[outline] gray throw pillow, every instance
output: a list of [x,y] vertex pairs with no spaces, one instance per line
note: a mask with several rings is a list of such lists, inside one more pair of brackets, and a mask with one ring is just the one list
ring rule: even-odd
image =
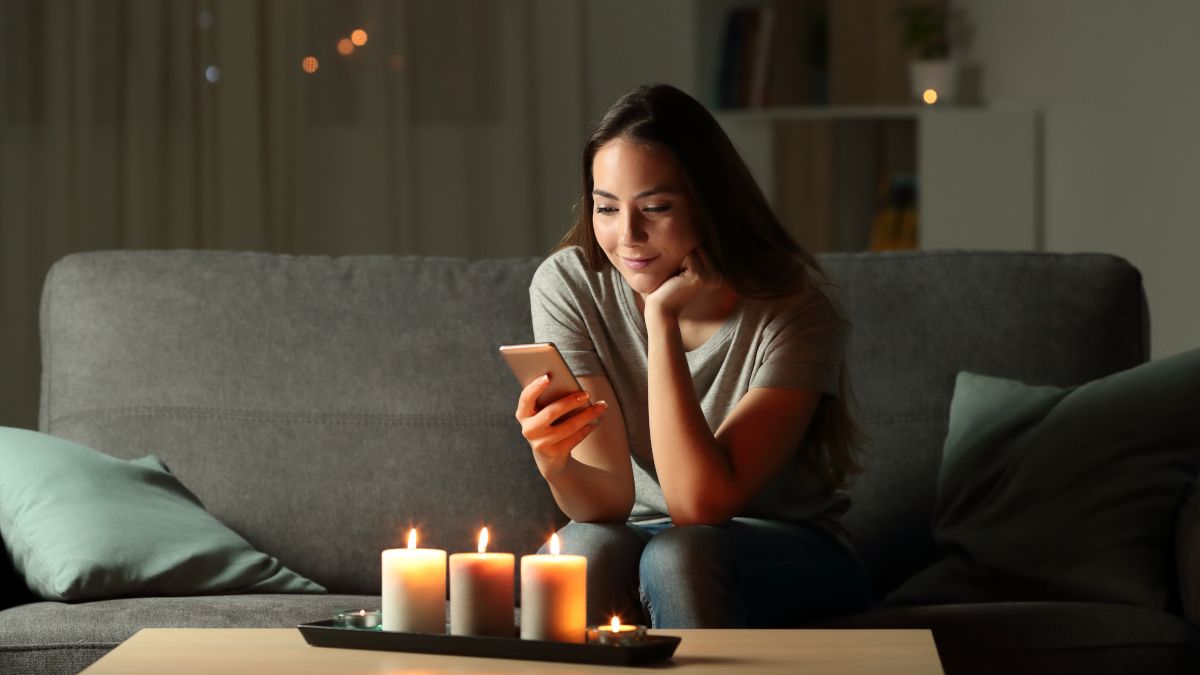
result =
[[897,604],[1056,600],[1101,601],[1165,608],[1171,583],[1176,511],[1196,478],[1200,431],[1200,349],[1123,371],[1075,388],[1032,386],[999,378],[960,372],[954,392],[933,520],[933,536],[946,555],[890,593],[886,601]]
[[208,513],[198,499],[153,456],[131,461],[121,460],[65,440],[28,430],[0,427],[0,536],[16,570],[36,595],[47,600],[80,601],[132,596],[168,596],[240,593],[320,593],[324,588],[284,567],[277,559],[255,550],[251,545]]

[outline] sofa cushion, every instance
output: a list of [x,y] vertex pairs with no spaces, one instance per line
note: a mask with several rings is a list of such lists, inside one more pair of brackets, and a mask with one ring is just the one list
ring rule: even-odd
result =
[[934,518],[934,536],[947,555],[903,584],[887,598],[897,603],[978,602],[1009,600],[1074,600],[1128,603],[1166,609],[1174,584],[1171,562],[1175,538],[1175,515],[1181,500],[1195,480],[1196,453],[1200,446],[1200,349],[1132,368],[1078,387],[1031,386],[1009,380],[966,373],[959,374],[952,404]]
[[73,604],[54,602],[37,602],[0,611],[0,673],[7,675],[38,675],[79,672],[142,628],[171,627],[237,628],[244,627],[278,628],[331,618],[340,610],[379,607],[379,596],[258,594],[229,596],[129,598]]
[[981,675],[1022,673],[1026,675],[1076,673],[1127,675],[1159,675],[1165,673],[1196,673],[1200,667],[1200,631],[1177,615],[1141,607],[1101,603],[1049,602],[1018,603],[1014,602],[881,608],[862,614],[821,621],[809,627],[868,628],[931,628],[945,672]]
[[200,502],[153,456],[125,462],[77,444],[28,430],[0,427],[0,527],[8,553],[31,590],[43,599],[76,601],[139,595],[191,595],[237,592],[322,592],[323,588],[287,569],[275,559],[256,550],[205,511]]

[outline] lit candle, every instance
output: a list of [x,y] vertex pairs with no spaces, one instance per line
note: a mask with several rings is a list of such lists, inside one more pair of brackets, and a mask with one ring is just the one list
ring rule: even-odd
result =
[[451,634],[458,635],[506,637],[511,638],[514,632],[513,614],[514,602],[514,555],[510,553],[487,553],[488,530],[485,526],[480,532],[477,553],[458,553],[450,555],[450,616]]
[[416,530],[411,529],[408,536],[408,547],[404,549],[390,549],[382,551],[382,608],[383,630],[390,631],[432,633],[445,633],[446,569],[446,554],[445,550],[416,548]]
[[335,617],[334,625],[345,628],[350,628],[370,630],[382,630],[381,611],[377,609],[368,610],[364,609],[359,610],[345,610],[337,613]]
[[586,638],[586,557],[577,555],[561,555],[559,541],[556,533],[550,540],[550,555],[526,555],[521,558],[521,639],[527,639],[582,643]]
[[588,628],[587,639],[589,643],[620,646],[638,643],[645,640],[645,627],[638,625],[629,625],[620,623],[619,617],[614,616],[610,624]]

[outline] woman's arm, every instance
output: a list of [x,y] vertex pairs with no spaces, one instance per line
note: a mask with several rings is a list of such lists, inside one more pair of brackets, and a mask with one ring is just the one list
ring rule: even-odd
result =
[[668,313],[652,311],[648,305],[646,315],[649,344],[648,383],[650,432],[656,469],[672,521],[677,525],[722,523],[733,517],[786,464],[803,438],[821,397],[821,392],[775,388],[755,388],[748,391],[714,435],[710,429],[699,404],[687,362],[677,318]]
[[[548,382],[534,382],[522,392],[517,413],[523,433],[530,444],[539,470],[549,485],[555,501],[566,515],[576,522],[624,522],[628,517],[634,501],[634,489],[627,437],[622,415],[610,382],[604,375],[578,377],[586,393],[576,398],[565,397],[537,411],[535,401]],[[550,424],[577,407],[581,410],[575,416],[556,424]]]

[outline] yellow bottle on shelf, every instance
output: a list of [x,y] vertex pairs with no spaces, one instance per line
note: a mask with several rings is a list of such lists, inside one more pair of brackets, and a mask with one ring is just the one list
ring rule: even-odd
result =
[[916,178],[906,174],[898,174],[889,180],[885,179],[881,191],[880,205],[872,222],[869,241],[869,250],[878,251],[916,249],[918,244],[918,219],[916,207]]

